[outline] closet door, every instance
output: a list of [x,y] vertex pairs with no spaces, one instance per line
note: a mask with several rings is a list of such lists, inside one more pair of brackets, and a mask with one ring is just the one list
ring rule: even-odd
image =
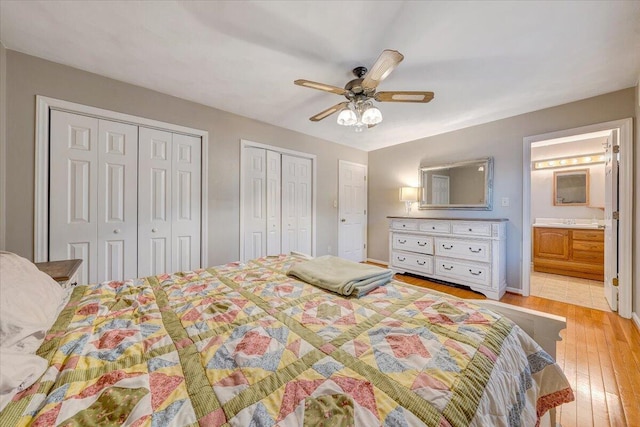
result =
[[171,227],[172,217],[172,134],[168,132],[140,127],[139,131],[138,214],[138,276],[142,277],[172,272],[172,231]]
[[78,277],[78,283],[94,283],[98,281],[97,259],[98,200],[97,196],[98,158],[98,119],[53,110],[51,114],[50,145],[50,173],[49,236],[49,261],[78,258],[83,260]]
[[98,240],[97,253],[98,280],[121,280],[137,277],[137,172],[138,130],[137,126],[103,120],[99,120],[98,129],[98,165],[97,236]]
[[266,154],[266,198],[267,224],[267,234],[266,255],[277,255],[281,253],[281,154],[267,149]]
[[172,211],[173,217],[171,233],[173,245],[173,256],[172,271],[190,271],[200,267],[200,239],[201,207],[201,138],[178,134],[173,134],[172,177]]
[[311,159],[301,158],[282,154],[282,252],[298,251],[307,254],[311,254],[312,220],[312,180]]
[[261,148],[245,147],[243,151],[241,168],[243,189],[242,193],[244,233],[243,237],[243,253],[241,257],[242,262],[266,255],[266,244],[267,240],[266,233],[267,228],[266,197],[266,150]]

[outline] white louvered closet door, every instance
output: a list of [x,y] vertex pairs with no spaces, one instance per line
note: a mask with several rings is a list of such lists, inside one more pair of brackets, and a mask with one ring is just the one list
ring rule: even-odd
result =
[[172,272],[172,233],[171,226],[172,218],[171,201],[172,187],[172,133],[158,130],[139,127],[139,171],[138,186],[139,190],[138,205],[138,276],[142,277]]
[[89,283],[98,281],[97,256],[97,208],[98,200],[95,185],[98,175],[98,119],[53,110],[51,114],[50,145],[50,173],[49,244],[49,261],[78,258],[83,260],[78,277],[78,283]]
[[171,226],[171,233],[173,245],[173,256],[172,271],[190,271],[200,267],[200,246],[201,206],[201,138],[179,134],[173,134],[172,165],[172,208],[173,220]]
[[310,159],[297,157],[283,154],[282,159],[282,253],[288,253],[293,250],[307,254],[312,254],[312,163]]

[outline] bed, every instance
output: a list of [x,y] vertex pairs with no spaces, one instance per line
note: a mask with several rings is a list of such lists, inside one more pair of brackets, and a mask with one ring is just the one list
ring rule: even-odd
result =
[[544,413],[573,398],[571,387],[550,354],[563,319],[542,316],[553,331],[545,334],[547,352],[512,321],[493,310],[511,310],[529,332],[540,335],[540,320],[496,302],[487,307],[396,281],[380,287],[357,299],[341,296],[286,276],[288,269],[306,259],[296,254],[262,258],[189,272],[74,287],[34,355],[46,361],[45,372],[29,385],[22,383],[0,413],[0,425],[69,426],[103,425],[156,426],[355,426],[536,426]]

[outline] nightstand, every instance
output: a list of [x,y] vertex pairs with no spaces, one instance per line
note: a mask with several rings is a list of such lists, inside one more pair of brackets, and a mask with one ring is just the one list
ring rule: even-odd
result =
[[36,267],[41,271],[47,274],[59,283],[61,287],[66,288],[76,285],[79,268],[82,263],[82,259],[73,259],[69,260],[65,260],[45,262],[35,263]]

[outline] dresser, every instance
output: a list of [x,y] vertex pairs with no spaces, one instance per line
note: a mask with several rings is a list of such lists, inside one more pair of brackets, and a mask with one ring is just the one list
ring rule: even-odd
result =
[[395,273],[410,273],[441,281],[468,286],[472,289],[492,299],[499,300],[506,290],[506,219],[443,219],[390,216],[389,245],[389,266]]

